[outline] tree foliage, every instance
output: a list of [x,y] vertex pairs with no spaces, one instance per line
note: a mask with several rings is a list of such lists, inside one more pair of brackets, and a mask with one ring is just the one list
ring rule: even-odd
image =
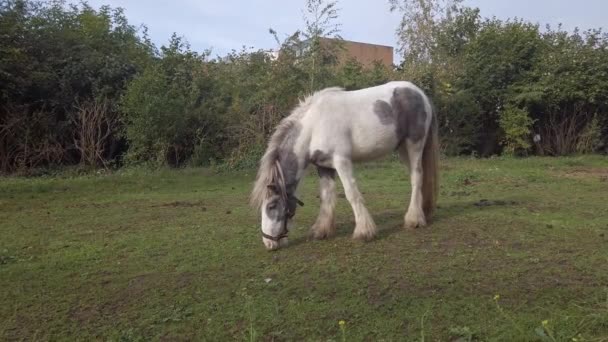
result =
[[332,78],[327,76],[331,74],[331,68],[336,64],[337,51],[342,46],[335,44],[324,44],[322,38],[332,38],[339,41],[342,39],[340,35],[340,24],[336,22],[339,16],[338,1],[314,0],[306,0],[306,9],[303,16],[305,26],[302,35],[304,39],[303,44],[302,59],[304,66],[309,72],[309,91],[312,92],[330,85]]
[[[0,3],[0,162],[3,172],[43,165],[75,162],[81,160],[74,142],[74,134],[77,121],[71,119],[78,113],[77,104],[97,100],[109,101],[108,111],[115,111],[117,101],[131,79],[150,62],[153,48],[144,34],[140,36],[134,26],[129,25],[123,11],[105,6],[97,10],[85,4],[67,6],[62,1],[40,2],[20,0],[5,0]],[[112,138],[107,140],[107,144],[115,146],[118,142]],[[114,146],[106,146],[107,151],[113,150]]]
[[[212,146],[221,136],[221,119],[210,110],[213,82],[205,65],[205,56],[192,51],[180,38],[174,35],[168,47],[162,47],[159,61],[151,64],[136,78],[131,82],[122,99],[122,106],[125,134],[129,144],[129,161],[150,161],[157,164],[179,165],[188,160],[197,145]],[[217,151],[205,151],[208,158],[212,158]]]
[[397,31],[399,46],[399,51],[403,54],[406,59],[406,63],[430,62],[433,57],[433,51],[437,46],[438,33],[441,29],[441,24],[452,19],[452,12],[459,11],[462,0],[389,0],[390,7],[391,11],[398,11],[403,15]]
[[[403,77],[418,83],[431,94],[439,109],[441,133],[446,153],[475,153],[487,155],[505,152],[531,152],[533,134],[540,137],[536,152],[558,155],[599,150],[606,147],[608,116],[607,100],[608,36],[599,29],[595,30],[567,32],[562,29],[547,27],[543,30],[537,25],[519,19],[499,20],[495,18],[482,20],[477,9],[465,7],[460,1],[428,0],[389,0],[393,10],[401,11],[403,18],[399,36],[403,62],[400,67]],[[582,148],[578,141],[581,135],[600,137],[591,139],[593,147]]]
[[410,80],[430,94],[438,114],[442,149],[445,153],[490,155],[500,153],[557,155],[608,150],[608,36],[601,29],[569,32],[559,28],[543,28],[522,20],[482,19],[478,9],[464,6],[461,0],[389,0],[390,7],[404,16],[397,30],[402,63],[390,69],[378,62],[366,67],[354,59],[340,60],[341,44],[338,1],[305,0],[302,29],[281,38],[271,29],[277,43],[278,56],[263,50],[244,49],[211,59],[211,51],[193,52],[184,38],[173,35],[166,46],[158,48],[151,43],[144,26],[140,29],[129,24],[122,9],[105,6],[95,9],[85,3],[71,6],[62,1],[7,0],[0,2],[0,172],[11,172],[46,166],[76,164],[108,167],[126,162],[179,166],[220,162],[233,167],[254,165],[275,125],[289,113],[302,97],[327,86],[339,86],[351,90],[377,85],[392,80]]

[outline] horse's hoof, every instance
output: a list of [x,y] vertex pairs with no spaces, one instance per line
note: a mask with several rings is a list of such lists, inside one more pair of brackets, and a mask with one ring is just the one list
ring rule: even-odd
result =
[[332,231],[322,230],[312,229],[310,235],[311,238],[317,240],[324,240],[329,238],[333,236],[333,232]]
[[416,222],[407,222],[407,220],[404,224],[404,228],[410,230],[412,230],[418,228],[418,223]]
[[407,229],[411,229],[422,228],[426,226],[426,221],[424,217],[420,215],[416,217],[416,215],[412,215],[408,217],[408,215],[407,214],[404,220],[404,227]]
[[415,222],[405,222],[404,224],[404,228],[407,229],[413,230],[415,229],[422,228],[426,227],[426,224],[423,222],[417,222],[413,221]]
[[371,232],[367,232],[365,233],[354,233],[353,235],[353,239],[358,241],[367,242],[371,241],[374,239],[375,235],[375,233]]
[[323,233],[315,232],[311,234],[312,239],[317,240],[324,240],[328,238],[329,236],[329,234],[325,232]]

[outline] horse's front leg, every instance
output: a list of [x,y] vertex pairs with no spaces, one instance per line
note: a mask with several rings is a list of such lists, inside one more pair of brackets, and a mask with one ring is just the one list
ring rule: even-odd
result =
[[357,186],[354,176],[352,163],[350,159],[342,156],[334,156],[334,165],[343,185],[347,199],[351,205],[355,216],[356,226],[354,231],[353,238],[363,240],[370,240],[376,235],[376,226],[372,218],[364,204],[363,198]]
[[319,179],[320,187],[320,194],[321,204],[319,214],[315,223],[310,230],[314,239],[324,239],[332,236],[335,232],[335,213],[334,215],[336,200],[336,191],[335,176],[336,172],[334,169],[322,167],[318,167],[317,169],[320,180]]

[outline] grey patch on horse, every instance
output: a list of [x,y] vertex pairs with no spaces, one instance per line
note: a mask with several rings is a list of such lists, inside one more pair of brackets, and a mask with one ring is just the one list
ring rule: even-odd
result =
[[265,209],[266,210],[266,214],[271,220],[275,221],[279,221],[282,216],[283,218],[284,214],[284,207],[280,200],[280,196],[276,195],[272,195],[268,200],[268,203]]
[[385,101],[381,100],[377,100],[374,104],[373,112],[377,115],[379,119],[382,124],[387,125],[395,124],[395,116],[393,112],[393,109],[390,104]]
[[289,130],[285,135],[282,141],[279,146],[280,148],[285,149],[289,149],[293,150],[295,143],[301,132],[302,128],[301,124],[298,122],[294,123],[293,124]]
[[295,154],[294,149],[295,143],[301,132],[301,126],[299,123],[294,125],[290,131],[285,137],[278,150],[278,160],[284,175],[286,189],[288,194],[293,194],[297,185],[297,173],[299,168],[297,155]]
[[277,199],[278,205],[277,204],[278,211],[277,217],[272,217],[269,215],[274,221],[278,221],[285,216],[285,211],[288,210],[295,214],[297,206],[297,202],[293,196],[296,190],[298,183],[297,177],[298,165],[297,155],[291,150],[281,150],[279,153],[279,162],[283,171],[285,183],[285,190],[287,197],[287,201],[282,201]]
[[319,177],[324,179],[327,178],[331,179],[335,179],[336,174],[336,170],[335,169],[318,166],[317,169],[317,170]]
[[397,134],[400,143],[407,138],[414,142],[417,142],[424,138],[425,134],[426,110],[423,96],[416,90],[404,87],[394,89],[391,101],[391,107],[396,118],[397,122]]
[[313,153],[309,158],[310,162],[315,165],[323,167],[326,163],[331,161],[333,159],[331,153],[326,153],[322,151],[318,150],[317,150],[313,152]]
[[273,210],[277,213],[272,216],[267,212],[268,216],[274,220],[278,220],[284,216],[285,211],[287,208],[294,213],[297,206],[297,202],[293,196],[297,187],[298,183],[297,175],[299,167],[298,158],[294,151],[294,147],[301,130],[301,124],[295,124],[287,134],[277,150],[277,157],[283,174],[285,190],[287,197],[287,203],[283,203],[278,198],[277,201],[280,205],[277,205],[278,210]]
[[281,150],[279,153],[279,162],[281,166],[283,172],[287,194],[293,194],[297,185],[298,160],[296,154],[291,150]]

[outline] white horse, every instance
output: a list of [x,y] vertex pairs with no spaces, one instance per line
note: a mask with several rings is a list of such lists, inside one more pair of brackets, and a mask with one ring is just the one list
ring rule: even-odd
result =
[[335,215],[334,210],[336,201],[335,176],[337,172],[353,211],[356,223],[353,235],[355,239],[370,240],[376,235],[376,226],[364,203],[353,173],[353,164],[378,159],[397,149],[401,160],[409,164],[411,181],[411,199],[404,219],[406,228],[425,227],[435,209],[437,196],[438,150],[437,126],[431,103],[425,93],[412,83],[400,81],[354,91],[345,91],[340,88],[330,88],[317,92],[300,103],[289,116],[283,119],[277,127],[261,160],[255,184],[250,199],[251,204],[261,211],[261,227],[264,245],[271,250],[287,246],[288,225],[295,214],[297,204],[304,205],[295,195],[299,183],[310,163],[316,166],[320,180],[320,213],[310,231],[315,239],[325,239],[335,232]]

